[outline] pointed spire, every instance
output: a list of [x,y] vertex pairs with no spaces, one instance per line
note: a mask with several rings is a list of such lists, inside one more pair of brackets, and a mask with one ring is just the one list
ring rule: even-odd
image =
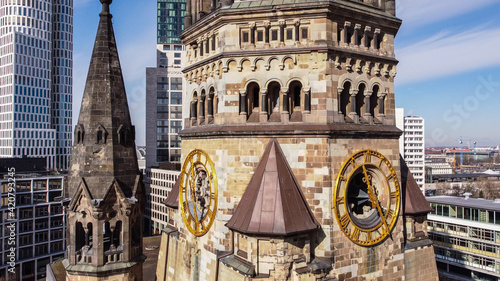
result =
[[131,121],[122,73],[112,23],[112,17],[109,6],[113,0],[99,0],[102,4],[102,11],[99,15],[100,19],[89,69],[74,140],[74,147],[71,160],[67,196],[72,197],[84,177],[94,199],[102,199],[114,179],[122,190],[124,195],[128,197],[134,197],[136,178],[139,174],[135,145],[135,133]]
[[255,235],[284,236],[312,231],[321,227],[313,215],[296,179],[276,139],[272,139],[267,146],[265,151],[248,186],[239,203],[232,217],[226,225],[229,228],[244,234]]

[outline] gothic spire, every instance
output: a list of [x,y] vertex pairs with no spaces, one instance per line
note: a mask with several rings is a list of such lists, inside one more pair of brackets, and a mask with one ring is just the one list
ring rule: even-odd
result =
[[89,69],[77,126],[75,130],[74,146],[69,173],[69,184],[66,196],[72,198],[81,184],[85,184],[93,199],[103,199],[113,182],[119,185],[124,195],[129,198],[135,195],[136,178],[139,174],[135,145],[135,133],[131,121],[124,84],[112,23],[112,17],[109,7],[113,0],[99,0],[102,4],[102,11],[99,15],[100,19]]

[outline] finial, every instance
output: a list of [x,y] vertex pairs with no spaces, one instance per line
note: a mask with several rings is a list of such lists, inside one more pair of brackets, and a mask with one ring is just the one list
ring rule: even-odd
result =
[[100,1],[102,4],[102,13],[104,13],[105,14],[110,13],[109,5],[111,4],[113,0],[100,0]]

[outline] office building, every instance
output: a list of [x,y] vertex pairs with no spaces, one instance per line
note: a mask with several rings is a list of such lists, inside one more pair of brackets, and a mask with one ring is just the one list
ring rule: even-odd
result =
[[0,157],[46,157],[48,169],[67,170],[71,150],[72,124],[72,71],[73,27],[73,0],[17,1],[1,0],[0,5],[0,139]]
[[425,187],[425,133],[424,120],[422,117],[410,116],[404,116],[404,109],[396,109],[396,124],[399,129],[403,131],[403,134],[400,139],[400,149],[401,153],[419,186],[423,190]]
[[[15,159],[2,160],[0,164],[0,183],[2,191],[1,197],[2,203],[0,211],[1,215],[0,226],[0,244],[5,246],[0,248],[0,280],[18,281],[29,280],[43,280],[46,276],[46,265],[50,263],[64,258],[66,228],[63,205],[60,199],[63,189],[66,184],[66,175],[61,174],[47,173],[44,168],[45,159],[39,158]],[[14,248],[15,264],[15,273],[9,273],[10,265],[11,248]],[[15,212],[11,213],[9,202],[13,202],[11,196],[15,196]],[[11,233],[15,234],[14,245],[10,239]],[[15,188],[15,192],[9,192],[9,186]],[[16,223],[14,228],[9,228],[12,222]],[[38,169],[32,169],[35,165]]]
[[186,5],[184,0],[158,0],[157,5],[158,10],[157,21],[157,64],[155,68],[147,68],[146,73],[146,147],[147,151],[146,158],[146,164],[147,168],[158,166],[159,163],[173,162],[180,163],[180,139],[178,133],[182,128],[182,94],[185,84],[181,70],[184,65],[185,57],[185,50],[179,38],[184,26],[183,21]]
[[180,172],[171,170],[156,168],[151,168],[150,177],[149,193],[151,198],[150,212],[151,224],[151,235],[159,235],[163,230],[167,229],[168,221],[167,205],[166,199],[172,190],[177,191],[179,190],[173,188],[179,177]]
[[500,279],[500,202],[481,199],[476,199],[464,197],[441,196],[427,197],[433,211],[427,216],[428,232],[429,238],[434,241],[434,248],[439,272],[441,280],[481,280],[496,281]]

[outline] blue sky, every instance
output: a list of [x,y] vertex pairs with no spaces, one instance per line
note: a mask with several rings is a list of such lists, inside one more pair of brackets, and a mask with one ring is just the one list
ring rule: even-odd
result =
[[[396,56],[399,61],[395,83],[396,87],[396,106],[405,108],[405,113],[424,117],[426,128],[426,145],[430,146],[459,144],[455,141],[463,136],[464,142],[476,141],[479,146],[500,145],[500,117],[494,113],[500,110],[500,0],[481,0],[467,1],[445,0],[397,0],[397,16],[404,21],[396,37]],[[156,0],[115,0],[111,6],[115,31],[127,92],[132,119],[137,131],[137,145],[145,145],[145,68],[156,65]],[[74,12],[74,90],[73,109],[75,113],[73,123],[77,121],[89,63],[98,22],[98,15],[101,5],[98,0],[76,0]]]

